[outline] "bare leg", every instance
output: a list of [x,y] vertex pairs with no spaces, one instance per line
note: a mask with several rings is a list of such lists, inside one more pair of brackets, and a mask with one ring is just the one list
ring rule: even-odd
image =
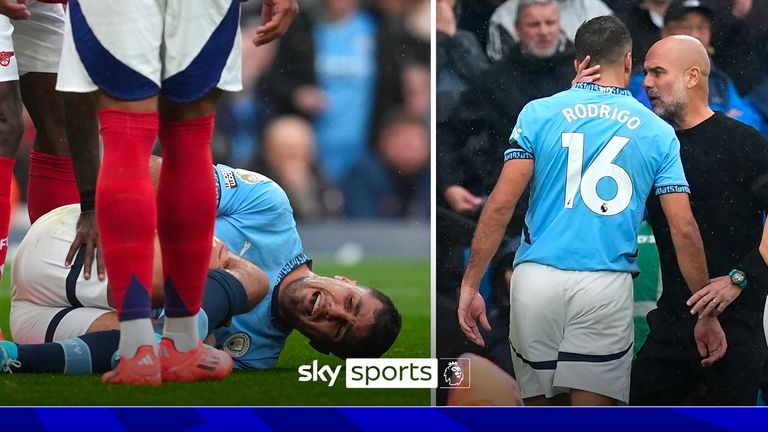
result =
[[582,390],[572,389],[571,392],[571,406],[613,406],[617,405],[617,401],[610,397],[592,392]]
[[543,395],[527,398],[524,399],[524,406],[565,406],[569,405],[570,394],[565,393],[561,393],[549,398]]

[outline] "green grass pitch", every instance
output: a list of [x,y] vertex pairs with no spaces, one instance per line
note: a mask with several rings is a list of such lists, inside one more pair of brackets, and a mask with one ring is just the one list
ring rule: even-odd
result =
[[[314,351],[301,335],[294,333],[289,339],[277,369],[268,371],[236,372],[224,381],[212,383],[166,384],[158,388],[150,388],[102,385],[98,375],[78,376],[31,374],[0,375],[0,406],[18,405],[37,406],[92,406],[134,405],[157,406],[280,406],[291,405],[314,406],[403,405],[430,405],[429,389],[346,389],[343,369],[334,387],[330,387],[325,383],[299,382],[297,368],[316,359],[322,364],[337,365],[344,363],[332,356],[325,356]],[[416,262],[369,261],[352,267],[344,267],[319,263],[314,268],[318,273],[328,275],[345,275],[364,284],[379,288],[392,297],[403,317],[403,328],[396,343],[386,356],[398,358],[430,358],[430,304],[429,265],[428,261]],[[0,325],[5,335],[9,335],[8,318],[10,295],[10,265],[6,265],[7,271],[0,289]]]

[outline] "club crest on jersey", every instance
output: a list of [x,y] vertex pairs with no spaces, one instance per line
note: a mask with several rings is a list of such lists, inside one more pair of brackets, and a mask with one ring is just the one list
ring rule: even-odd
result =
[[14,51],[0,51],[0,66],[5,67],[9,66],[10,64],[11,59],[14,55]]
[[233,189],[238,187],[238,185],[237,181],[233,172],[229,171],[224,171],[223,169],[222,174],[225,182],[225,186],[229,189]]
[[236,169],[235,172],[240,179],[246,183],[251,184],[255,184],[267,178],[260,174],[250,171],[242,169]]
[[249,335],[243,332],[239,332],[231,335],[225,339],[223,346],[224,350],[228,352],[233,358],[237,358],[241,357],[247,353],[249,349],[251,344]]

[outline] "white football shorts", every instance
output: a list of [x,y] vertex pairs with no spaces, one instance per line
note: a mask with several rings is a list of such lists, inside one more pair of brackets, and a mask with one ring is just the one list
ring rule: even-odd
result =
[[629,396],[631,360],[634,335],[633,318],[633,290],[631,274],[624,272],[584,271],[566,271],[527,261],[515,267],[512,278],[510,297],[510,343],[514,368],[520,388],[522,398],[544,395],[549,397],[575,389],[601,394],[626,403]]
[[70,0],[65,31],[62,56],[57,85],[57,90],[83,93],[99,90],[116,99],[129,101],[146,99],[160,93],[176,103],[189,103],[200,99],[215,87],[225,91],[242,91],[241,74],[241,41],[239,29],[240,0],[131,0],[129,7],[124,0]]
[[99,282],[94,267],[90,281],[83,278],[84,248],[79,251],[71,267],[64,267],[64,260],[75,235],[77,222],[80,212],[79,205],[75,204],[55,209],[40,218],[30,229],[20,244],[13,261],[12,276],[13,285],[10,323],[14,340],[20,343],[41,343],[83,335],[90,325],[103,314],[114,310],[107,302],[107,280]]
[[19,80],[19,76],[29,72],[57,73],[62,48],[65,19],[64,7],[60,4],[51,4],[30,0],[27,5],[32,16],[27,20],[11,20],[4,15],[0,15],[0,82]]

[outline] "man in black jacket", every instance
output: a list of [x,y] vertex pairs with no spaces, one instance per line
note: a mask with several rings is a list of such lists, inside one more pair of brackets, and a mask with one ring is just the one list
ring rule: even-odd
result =
[[[763,214],[767,208],[765,176],[768,172],[768,144],[756,130],[721,113],[715,113],[708,107],[708,78],[710,65],[706,50],[700,42],[688,36],[672,36],[656,43],[647,54],[645,65],[646,77],[643,83],[655,112],[673,125],[681,144],[681,158],[691,190],[691,204],[704,243],[711,279],[709,284],[691,297],[676,263],[668,226],[664,222],[658,200],[648,199],[648,209],[660,257],[663,283],[663,291],[657,308],[647,315],[650,332],[633,365],[630,404],[641,405],[755,405],[762,368],[766,358],[766,344],[763,338],[762,318],[768,287],[768,269],[759,252],[758,245],[763,225]],[[721,360],[712,365],[701,359],[707,355],[694,342],[693,333],[697,314],[717,315],[727,338],[727,352]]]
[[[520,43],[509,48],[506,58],[494,64],[466,91],[448,119],[437,126],[438,156],[438,195],[456,212],[466,214],[476,214],[481,202],[478,198],[489,193],[501,169],[502,161],[499,155],[507,148],[509,135],[519,113],[525,104],[532,100],[550,95],[569,88],[573,72],[573,45],[562,36],[559,24],[559,10],[555,0],[548,3],[535,2],[520,10],[517,27],[521,37]],[[520,224],[512,227],[514,234],[519,234]],[[459,192],[454,186],[460,186],[465,192]]]

